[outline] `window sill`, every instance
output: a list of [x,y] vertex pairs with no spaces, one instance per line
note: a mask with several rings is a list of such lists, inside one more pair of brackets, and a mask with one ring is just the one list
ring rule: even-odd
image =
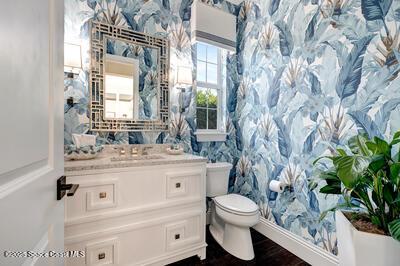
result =
[[194,133],[196,135],[198,143],[199,142],[224,142],[226,139],[227,133],[220,132],[204,131],[198,131]]

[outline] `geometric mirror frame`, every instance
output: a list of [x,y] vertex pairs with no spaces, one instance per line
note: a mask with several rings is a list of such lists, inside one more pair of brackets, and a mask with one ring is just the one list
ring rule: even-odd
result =
[[[169,124],[169,40],[162,38],[154,37],[143,33],[97,21],[92,21],[91,26],[90,62],[91,66],[90,71],[90,129],[93,131],[108,131],[112,132],[123,131],[167,131]],[[158,88],[158,118],[154,120],[132,120],[110,119],[105,119],[105,68],[107,49],[105,39],[111,39],[118,40],[145,47],[149,47],[153,49],[158,49],[158,73],[159,77]]]

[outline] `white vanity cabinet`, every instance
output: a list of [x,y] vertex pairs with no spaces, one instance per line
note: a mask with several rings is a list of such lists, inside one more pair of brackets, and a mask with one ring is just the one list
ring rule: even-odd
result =
[[70,266],[95,265],[164,265],[185,258],[196,255],[204,260],[206,247],[205,234],[206,164],[204,160],[198,159],[180,163],[165,163],[127,167],[68,171],[66,167],[67,182],[81,185],[74,196],[66,199],[65,228],[65,246],[67,250],[83,250],[86,254],[85,258],[74,258],[66,259],[66,265]]

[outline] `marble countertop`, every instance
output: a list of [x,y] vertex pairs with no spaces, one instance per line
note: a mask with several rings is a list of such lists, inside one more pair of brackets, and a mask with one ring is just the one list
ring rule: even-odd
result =
[[[108,151],[100,153],[98,157],[88,160],[81,160],[65,161],[64,168],[65,172],[70,172],[83,171],[105,169],[119,168],[136,167],[149,166],[162,165],[177,164],[190,163],[207,162],[206,158],[185,153],[180,155],[170,155],[164,152],[163,153],[163,149],[155,149],[149,153],[150,156],[154,155],[162,158],[139,160],[121,160],[115,161],[111,159],[119,156],[118,151],[113,153],[109,147]],[[131,155],[125,155],[129,158]]]

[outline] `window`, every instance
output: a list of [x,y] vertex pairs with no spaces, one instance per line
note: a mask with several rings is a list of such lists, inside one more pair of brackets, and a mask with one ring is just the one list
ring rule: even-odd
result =
[[[225,107],[226,73],[226,61],[227,51],[218,47],[202,43],[197,43],[197,78],[196,82],[197,88],[196,102],[197,106],[197,130],[198,139],[200,142],[202,138],[199,134],[208,134],[208,136],[213,136],[209,134],[223,134],[223,141],[226,134],[225,133],[224,119]],[[213,139],[207,141],[218,141]]]

